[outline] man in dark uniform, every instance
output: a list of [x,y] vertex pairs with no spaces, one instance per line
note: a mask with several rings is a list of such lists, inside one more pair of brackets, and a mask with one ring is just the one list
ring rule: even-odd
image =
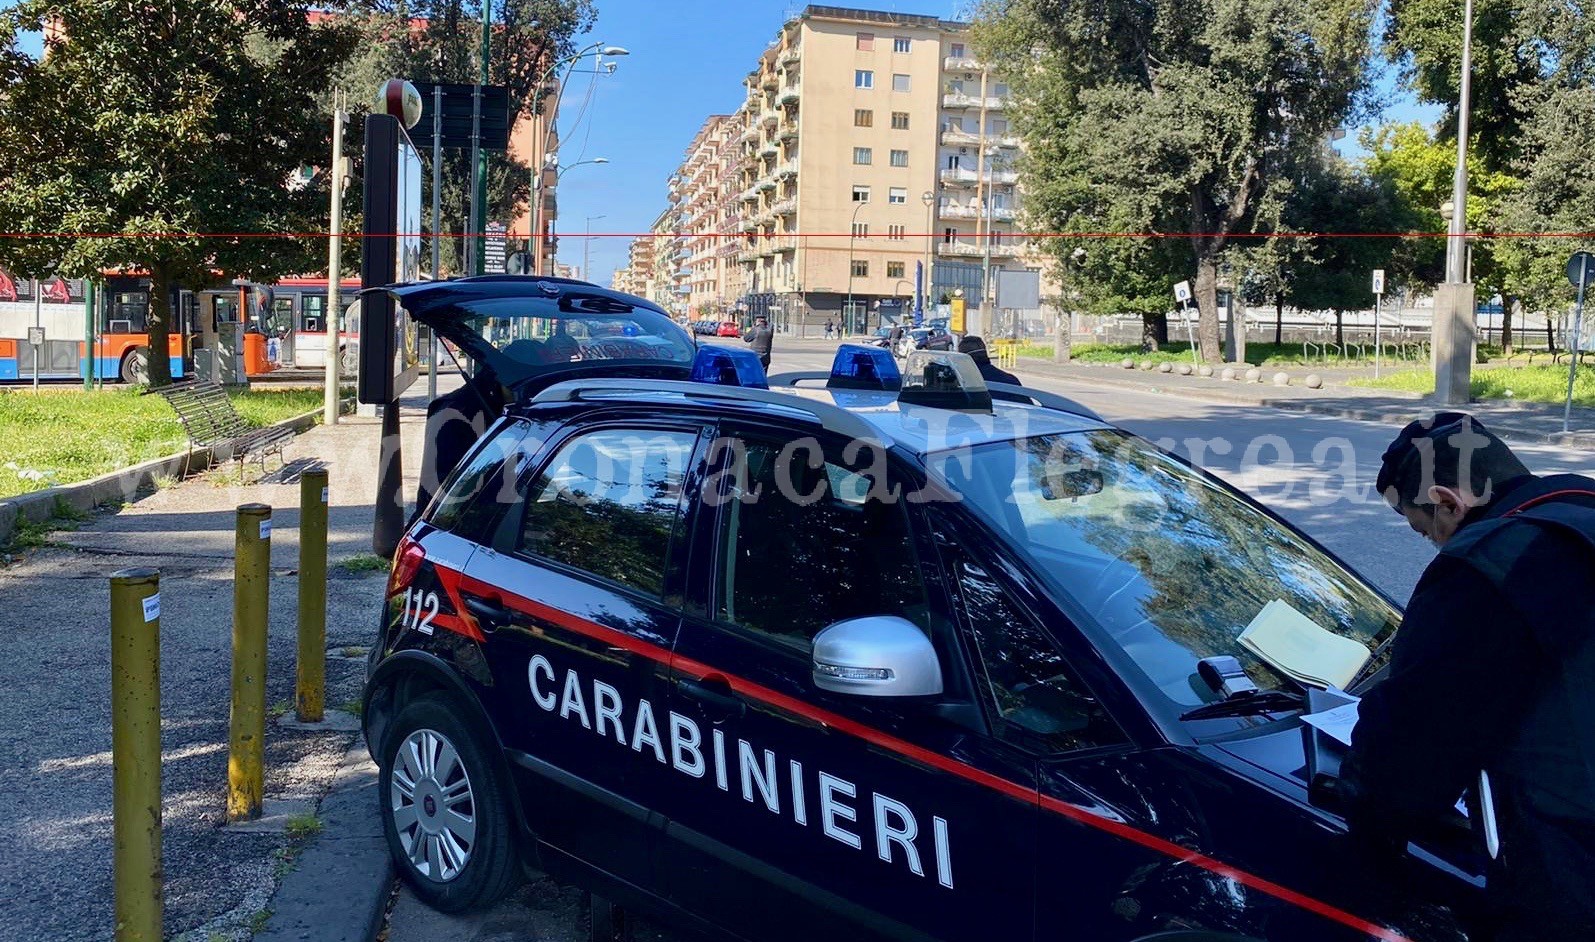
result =
[[1442,548],[1416,585],[1391,651],[1388,675],[1362,698],[1352,749],[1343,770],[1351,832],[1371,846],[1398,852],[1423,821],[1438,820],[1485,771],[1490,779],[1499,831],[1499,853],[1489,868],[1487,893],[1493,937],[1504,941],[1595,939],[1595,480],[1577,475],[1533,476],[1504,442],[1469,415],[1444,413],[1405,427],[1383,456],[1376,487],[1414,530]]
[[767,318],[761,315],[755,318],[755,326],[743,335],[743,339],[758,356],[763,367],[768,370],[771,359],[771,352],[773,341],[773,331],[769,326]]
[[988,382],[996,382],[1017,385],[1023,385],[1016,376],[991,362],[988,349],[982,338],[975,335],[967,335],[959,339],[957,347],[958,352],[969,355],[975,363],[982,377]]
[[415,514],[423,512],[450,473],[482,435],[503,413],[507,401],[495,371],[483,364],[458,388],[435,398],[428,406],[426,430]]

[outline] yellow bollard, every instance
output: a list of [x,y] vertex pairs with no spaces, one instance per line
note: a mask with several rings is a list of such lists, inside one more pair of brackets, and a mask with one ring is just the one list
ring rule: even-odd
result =
[[232,681],[227,803],[227,817],[230,823],[258,818],[262,810],[265,716],[266,655],[269,591],[271,508],[265,504],[251,503],[238,506],[236,522]]
[[111,626],[111,698],[112,716],[115,939],[119,942],[159,942],[162,938],[162,901],[161,744],[159,686],[159,572],[153,568],[129,568],[110,576]]
[[298,598],[298,632],[296,674],[296,716],[300,722],[320,722],[324,717],[325,662],[327,599],[328,473],[324,466],[306,471],[301,475]]

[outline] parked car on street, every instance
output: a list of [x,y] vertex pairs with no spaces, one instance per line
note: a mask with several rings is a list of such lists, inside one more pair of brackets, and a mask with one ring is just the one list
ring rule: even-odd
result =
[[952,335],[944,330],[925,327],[907,329],[899,341],[895,352],[899,358],[905,358],[911,353],[917,350],[937,350],[948,351],[954,348],[956,341]]
[[716,333],[718,337],[737,337],[741,336],[741,327],[734,321],[724,321],[719,323]]
[[[382,822],[398,871],[425,903],[450,912],[485,905],[505,894],[526,864],[713,938],[752,940],[1102,940],[1106,942],[1325,942],[1355,938],[1460,940],[1479,907],[1483,856],[1468,830],[1434,834],[1382,869],[1373,868],[1328,799],[1342,748],[1303,720],[1331,695],[1293,679],[1301,666],[1261,659],[1238,639],[1248,624],[1279,610],[1369,652],[1343,687],[1354,695],[1381,681],[1400,610],[1320,546],[1230,486],[1057,395],[986,383],[965,354],[916,350],[901,371],[887,350],[843,344],[829,373],[766,376],[752,352],[707,344],[690,353],[661,333],[645,373],[620,375],[644,359],[608,360],[603,374],[502,364],[515,400],[407,533],[395,558],[368,667],[362,714],[366,741],[379,767]],[[481,341],[468,300],[442,307],[436,284],[392,288],[415,317],[498,370],[504,352]],[[614,300],[590,305],[652,331],[651,312]],[[568,300],[550,297],[545,316],[560,319]]]

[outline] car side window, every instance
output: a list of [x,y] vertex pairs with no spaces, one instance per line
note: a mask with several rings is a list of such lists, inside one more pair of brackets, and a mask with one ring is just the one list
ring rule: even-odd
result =
[[807,650],[818,631],[842,619],[873,615],[898,615],[927,627],[926,592],[914,555],[906,512],[901,501],[883,501],[872,495],[872,478],[829,461],[813,468],[803,448],[784,454],[782,445],[731,440],[734,449],[728,474],[731,492],[723,496],[718,545],[721,563],[715,601],[716,618]]
[[1083,686],[1054,642],[1009,598],[1005,590],[983,568],[967,559],[957,562],[958,580],[978,668],[977,686],[1009,736],[1047,752],[1066,752],[1117,744],[1127,741],[1122,731]]
[[663,594],[668,560],[682,512],[683,485],[698,437],[689,432],[633,429],[606,429],[581,435],[564,444],[533,481],[527,493],[518,551],[571,566],[657,597]]
[[518,420],[508,424],[497,434],[493,436],[464,464],[452,476],[431,508],[427,521],[435,526],[470,538],[480,530],[478,523],[494,515],[500,502],[491,491],[499,490],[506,499],[513,499],[514,478],[513,472],[520,444],[530,428],[528,423]]

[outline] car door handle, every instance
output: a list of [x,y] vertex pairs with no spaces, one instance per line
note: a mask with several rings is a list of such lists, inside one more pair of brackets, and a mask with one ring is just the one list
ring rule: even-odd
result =
[[733,691],[725,678],[718,675],[711,675],[701,680],[680,680],[678,687],[682,695],[700,704],[718,720],[743,717],[746,709],[745,701]]
[[464,600],[465,607],[480,624],[484,630],[491,631],[509,622],[513,616],[511,612],[500,600],[466,596]]

